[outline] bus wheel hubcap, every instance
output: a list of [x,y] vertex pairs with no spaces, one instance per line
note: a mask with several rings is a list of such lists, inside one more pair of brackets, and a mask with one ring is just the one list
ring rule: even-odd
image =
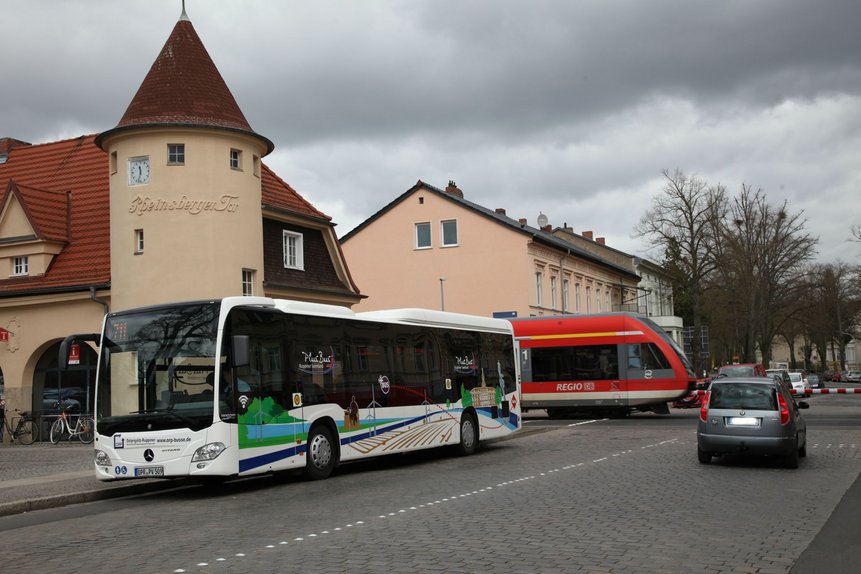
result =
[[331,458],[331,446],[324,436],[320,435],[316,435],[313,439],[310,448],[311,458],[314,465],[318,468],[323,468],[327,466]]

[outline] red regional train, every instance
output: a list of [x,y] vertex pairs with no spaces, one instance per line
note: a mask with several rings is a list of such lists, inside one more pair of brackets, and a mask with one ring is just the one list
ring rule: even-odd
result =
[[619,312],[613,313],[516,318],[509,319],[520,347],[522,407],[526,409],[546,409],[551,418],[589,414],[624,416],[635,410],[669,414],[668,403],[685,395],[696,386],[696,374],[682,350],[658,325],[644,316],[634,313]]

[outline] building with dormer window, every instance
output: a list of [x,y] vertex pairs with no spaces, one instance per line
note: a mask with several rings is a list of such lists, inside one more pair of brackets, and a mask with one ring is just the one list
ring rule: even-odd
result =
[[184,11],[117,126],[99,134],[33,145],[13,138],[0,138],[0,364],[7,407],[42,413],[49,424],[58,397],[77,402],[80,410],[91,411],[96,351],[85,345],[68,372],[57,370],[59,342],[70,333],[98,332],[105,312],[173,301],[243,295],[263,295],[353,307],[363,297],[351,276],[331,221],[262,162],[275,145],[251,128]]

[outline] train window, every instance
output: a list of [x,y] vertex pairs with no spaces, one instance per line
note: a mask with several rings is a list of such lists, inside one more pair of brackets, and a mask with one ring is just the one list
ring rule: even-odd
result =
[[664,353],[654,343],[628,344],[628,369],[635,369],[650,370],[667,369],[672,368]]
[[533,380],[537,382],[545,382],[579,380],[607,380],[619,378],[618,354],[616,345],[591,345],[593,346],[533,348],[532,353],[532,362]]

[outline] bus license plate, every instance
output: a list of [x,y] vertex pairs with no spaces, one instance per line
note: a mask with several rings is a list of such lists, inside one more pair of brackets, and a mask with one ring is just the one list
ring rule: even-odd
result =
[[141,477],[164,476],[164,466],[156,466],[154,467],[137,467],[135,470],[135,477]]

